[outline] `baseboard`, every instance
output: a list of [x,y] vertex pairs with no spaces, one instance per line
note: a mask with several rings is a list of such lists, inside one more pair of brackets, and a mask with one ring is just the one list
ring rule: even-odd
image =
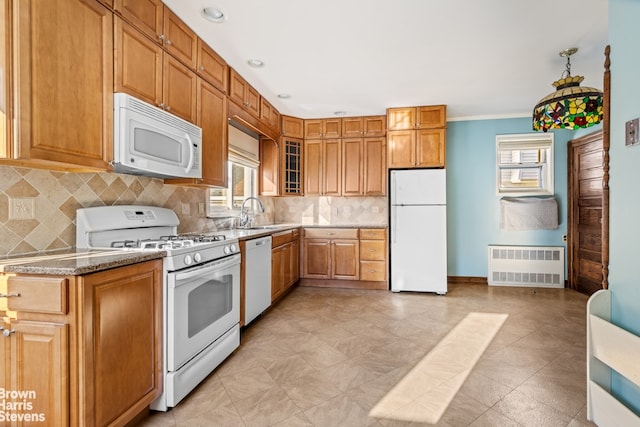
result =
[[356,289],[379,290],[388,290],[389,288],[387,282],[349,280],[327,279],[308,279],[304,278],[299,280],[299,286],[318,287],[330,287],[335,288]]
[[461,276],[448,276],[448,284],[462,284],[485,285],[489,285],[486,277]]

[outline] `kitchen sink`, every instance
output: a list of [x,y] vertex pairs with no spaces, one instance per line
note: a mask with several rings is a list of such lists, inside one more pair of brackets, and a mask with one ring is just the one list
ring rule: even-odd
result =
[[256,225],[258,226],[253,226],[249,227],[249,229],[254,230],[264,230],[280,228],[283,226],[279,225]]

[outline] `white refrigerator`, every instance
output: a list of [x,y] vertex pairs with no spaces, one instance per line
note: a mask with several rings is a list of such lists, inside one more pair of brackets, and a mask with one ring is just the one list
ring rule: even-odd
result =
[[393,292],[405,291],[424,292],[432,292],[443,295],[447,293],[447,240],[446,217],[446,171],[442,169],[416,169],[412,170],[390,170],[390,285]]

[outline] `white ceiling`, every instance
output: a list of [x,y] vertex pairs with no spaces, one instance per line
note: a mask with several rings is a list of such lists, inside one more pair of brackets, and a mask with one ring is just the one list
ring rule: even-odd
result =
[[[163,0],[167,5],[282,113],[302,118],[332,117],[336,111],[344,111],[350,116],[384,114],[386,107],[446,104],[448,119],[527,117],[539,99],[554,90],[551,83],[561,77],[566,61],[557,54],[566,48],[578,46],[579,50],[572,58],[572,75],[586,76],[582,85],[602,88],[604,49],[607,44],[608,0],[243,0]],[[225,23],[215,24],[205,20],[199,13],[204,6],[214,6],[223,11],[228,18]],[[256,70],[246,65],[249,58],[261,59],[266,65]],[[286,101],[277,97],[281,93],[288,93],[292,97]]]

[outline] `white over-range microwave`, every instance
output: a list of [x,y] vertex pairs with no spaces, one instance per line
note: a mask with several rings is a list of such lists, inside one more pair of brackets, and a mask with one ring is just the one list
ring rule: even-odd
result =
[[202,178],[201,158],[202,154],[202,129],[197,126],[159,108],[124,93],[114,93],[114,158],[112,164],[114,172],[118,172],[162,178],[182,177],[187,178]]

